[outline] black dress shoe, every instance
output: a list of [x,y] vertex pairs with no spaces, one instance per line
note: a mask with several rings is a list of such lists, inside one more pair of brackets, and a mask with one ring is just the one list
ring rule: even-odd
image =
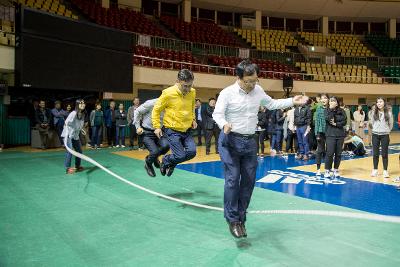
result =
[[161,162],[160,167],[160,172],[164,177],[166,175],[167,169],[167,168],[163,162]]
[[146,156],[145,164],[144,166],[146,170],[148,175],[152,177],[155,177],[156,175],[153,167],[152,164],[147,161],[147,157]]
[[241,224],[240,222],[228,222],[230,232],[235,238],[239,238],[243,237],[243,234]]
[[169,178],[171,176],[174,170],[175,166],[171,166],[167,168],[167,172],[166,174]]
[[155,164],[153,165],[157,168],[160,168],[160,162],[158,158],[156,158],[156,159],[153,164]]
[[240,222],[242,223],[240,224],[243,235],[243,237],[247,237],[247,232],[245,227],[245,223],[244,222]]

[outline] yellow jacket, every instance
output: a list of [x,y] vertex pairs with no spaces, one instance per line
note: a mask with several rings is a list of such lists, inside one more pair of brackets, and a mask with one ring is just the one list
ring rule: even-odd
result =
[[196,90],[193,88],[191,88],[190,92],[184,96],[179,89],[177,85],[175,85],[163,90],[161,95],[156,102],[152,112],[152,124],[155,129],[161,128],[160,119],[160,115],[162,111],[164,111],[163,124],[164,127],[181,132],[185,132],[192,127],[193,120],[195,119],[195,106]]

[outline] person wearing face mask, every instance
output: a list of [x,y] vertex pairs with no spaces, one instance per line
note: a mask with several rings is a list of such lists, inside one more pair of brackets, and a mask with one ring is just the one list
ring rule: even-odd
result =
[[[339,169],[344,139],[346,135],[344,126],[345,128],[347,121],[345,111],[341,108],[339,106],[338,98],[332,95],[329,99],[329,105],[325,110],[326,132],[325,130],[326,142],[326,147],[325,168],[325,172],[324,177],[329,178],[333,177],[336,179],[340,178]],[[334,168],[332,173],[332,164],[334,161]]]
[[[178,76],[175,85],[163,90],[161,95],[155,104],[152,113],[152,121],[155,135],[159,138],[164,135],[169,143],[172,153],[164,156],[160,166],[160,171],[163,176],[171,176],[176,165],[180,163],[194,158],[196,154],[196,145],[191,133],[191,129],[196,129],[197,125],[195,115],[195,106],[196,90],[192,88],[194,79],[193,73],[187,69],[183,69],[178,72]],[[161,128],[160,117],[162,111],[164,111],[163,124],[163,128]]]
[[244,60],[236,66],[236,82],[222,90],[218,98],[213,115],[215,121],[221,130],[220,136],[218,142],[219,152],[224,168],[225,183],[224,192],[224,216],[227,222],[231,234],[236,238],[241,238],[247,236],[245,225],[246,219],[246,211],[250,203],[251,197],[255,184],[257,164],[257,145],[255,135],[258,119],[258,113],[260,106],[264,106],[270,110],[283,109],[290,107],[296,104],[303,105],[308,101],[308,97],[301,95],[286,99],[274,100],[264,92],[263,88],[258,83],[258,66],[249,60]]
[[383,164],[383,178],[389,178],[388,165],[388,148],[390,141],[389,135],[393,127],[393,116],[391,111],[388,107],[384,99],[380,97],[376,101],[376,106],[375,110],[371,113],[371,117],[369,119],[369,124],[371,125],[372,133],[373,169],[371,175],[373,177],[377,177],[378,173],[379,153],[381,148],[381,152]]
[[[86,114],[85,107],[86,107],[85,102],[81,99],[77,99],[75,106],[75,110],[70,113],[65,121],[65,124],[61,136],[65,139],[64,142],[69,148],[73,149],[79,153],[82,153],[81,144],[79,136],[83,128],[84,124],[84,119]],[[75,158],[75,168],[71,168],[72,153],[66,152],[65,162],[66,174],[72,174],[77,171],[81,171],[84,169],[81,165],[81,159],[78,157]]]
[[326,127],[325,113],[327,106],[328,108],[329,101],[329,97],[326,93],[322,93],[319,98],[319,102],[316,109],[314,119],[314,128],[315,134],[317,141],[316,160],[317,168],[316,176],[321,176],[320,168],[321,164],[321,161],[325,153],[326,149],[326,135],[325,137]]

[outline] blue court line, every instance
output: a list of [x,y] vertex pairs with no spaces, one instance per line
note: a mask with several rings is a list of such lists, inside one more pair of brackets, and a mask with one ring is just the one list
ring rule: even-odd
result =
[[[273,183],[268,183],[256,182],[256,186],[261,188],[289,194],[292,195],[341,206],[377,214],[387,215],[400,216],[400,192],[395,186],[347,178],[341,178],[346,184],[327,184],[323,183],[319,184],[309,184],[302,180],[297,184],[285,183],[280,182],[287,177],[284,176]],[[314,175],[313,173],[296,170],[288,170],[288,168],[300,166],[304,165],[304,161],[296,160],[294,155],[290,155],[286,159],[278,156],[272,157],[268,156],[259,160],[256,176],[257,181],[269,174],[274,170],[289,172],[296,174],[303,174]],[[224,178],[223,173],[223,166],[221,161],[183,164],[178,165],[177,168],[222,179]],[[390,149],[390,153],[399,153],[400,146],[394,149]],[[315,164],[315,159],[307,161],[307,164]],[[343,160],[352,159],[348,157],[343,157]]]

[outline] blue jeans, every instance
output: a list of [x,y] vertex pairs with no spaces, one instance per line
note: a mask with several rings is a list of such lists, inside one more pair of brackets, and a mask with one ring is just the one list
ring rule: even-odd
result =
[[[67,141],[67,146],[72,149],[79,153],[82,153],[81,144],[79,139],[77,140],[73,140],[75,139],[68,138]],[[65,168],[70,168],[71,166],[72,154],[67,151],[66,153],[65,162]],[[77,157],[75,157],[75,167],[77,168],[81,166],[81,159]]]
[[228,222],[246,222],[246,211],[249,205],[255,184],[256,170],[258,165],[256,151],[257,146],[255,137],[242,137],[231,134],[226,135],[222,130],[219,139],[219,151],[221,159],[224,165],[224,174],[225,178],[224,193],[224,216]]
[[276,150],[277,151],[282,151],[283,132],[283,129],[277,129],[279,130],[275,130],[272,136],[272,143],[271,148]]
[[101,134],[102,130],[102,126],[93,126],[92,129],[92,136],[91,140],[92,142],[92,146],[93,146],[97,145],[98,147],[100,146]]
[[297,140],[299,148],[299,152],[297,152],[301,155],[308,155],[309,153],[309,149],[308,136],[304,136],[305,131],[306,133],[307,125],[304,126],[299,127],[298,126],[296,131],[297,135]]
[[169,145],[167,140],[163,135],[160,139],[152,132],[145,132],[143,135],[143,142],[145,146],[149,151],[150,154],[147,156],[146,160],[149,164],[153,164],[158,157],[165,154],[169,151]]
[[116,129],[116,145],[124,145],[125,147],[125,126],[117,126]]
[[185,161],[192,159],[196,156],[196,145],[191,134],[191,131],[189,130],[186,132],[179,132],[168,128],[164,128],[163,133],[167,139],[169,143],[172,154],[165,155],[163,159],[163,162],[166,167],[170,167],[170,166],[174,167],[178,164]]

